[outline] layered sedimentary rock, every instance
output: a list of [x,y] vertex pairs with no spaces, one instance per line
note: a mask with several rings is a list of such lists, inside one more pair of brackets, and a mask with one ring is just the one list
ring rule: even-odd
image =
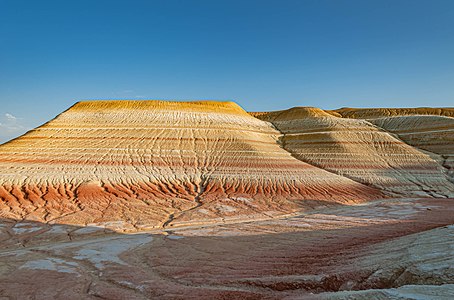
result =
[[382,193],[378,190],[303,162],[281,148],[277,140],[280,134],[271,124],[252,117],[233,102],[193,102],[189,103],[154,101],[94,101],[78,103],[51,121],[0,147],[0,209],[3,217],[18,219],[24,218],[47,222],[75,224],[84,224],[115,221],[122,221],[122,229],[131,230],[180,224],[190,224],[223,218],[254,217],[268,217],[326,203],[348,203],[383,197]]
[[[341,118],[345,115],[359,118],[375,116],[403,114],[411,114],[420,111],[416,109],[401,110],[373,109],[364,111],[343,109],[329,113],[317,108],[298,107],[283,111],[263,113],[251,113],[256,117],[272,123],[283,134],[281,138],[282,146],[298,159],[340,175],[347,177],[364,184],[388,191],[395,195],[413,195],[441,197],[454,195],[454,185],[448,181],[441,166],[427,154],[405,143],[388,132],[365,120],[357,119]],[[406,123],[403,129],[415,126],[415,131],[424,130],[424,124]],[[452,151],[453,141],[445,140],[445,146],[448,152]],[[453,110],[445,109],[440,109],[439,114],[448,114]],[[394,125],[389,124],[385,126],[381,123],[374,123],[387,129]],[[452,118],[446,117],[437,117],[446,119],[448,124],[452,124]],[[416,137],[422,144],[427,139]],[[447,134],[443,131],[438,139]],[[420,145],[412,140],[411,145]],[[434,112],[426,108],[426,113]],[[400,128],[398,123],[393,129]],[[448,135],[452,139],[452,130]],[[429,115],[425,118],[434,118]]]
[[344,108],[327,112],[334,115],[347,118],[366,119],[371,123],[385,130],[398,135],[399,139],[410,145],[422,150],[429,151],[433,158],[439,162],[446,170],[451,181],[454,181],[454,108],[426,108],[368,108],[364,109]]
[[382,118],[369,119],[370,122],[390,132],[397,134],[400,139],[406,143],[420,149],[439,155],[439,157],[433,156],[443,166],[447,169],[446,171],[451,180],[454,181],[454,118],[450,117],[440,116],[414,115],[416,116],[406,116]]

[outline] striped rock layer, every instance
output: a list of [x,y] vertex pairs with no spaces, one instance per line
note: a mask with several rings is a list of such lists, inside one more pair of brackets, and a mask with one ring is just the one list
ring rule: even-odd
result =
[[396,134],[399,139],[412,146],[424,151],[440,163],[445,168],[450,180],[454,182],[454,108],[379,108],[365,109],[344,108],[327,112],[333,115],[346,118],[366,119],[371,123],[391,133]]
[[[454,118],[442,116],[417,115],[417,116],[386,117],[382,118],[369,119],[370,122],[388,131],[398,135],[399,139],[410,145],[422,150],[428,151],[430,155],[440,163],[444,167],[452,182],[454,182]],[[438,156],[431,155],[436,153]]]
[[[124,230],[134,230],[228,219],[266,217],[293,212],[302,209],[332,203],[350,203],[385,197],[380,188],[387,184],[365,185],[368,181],[348,178],[341,172],[333,173],[309,163],[282,148],[279,141],[281,133],[269,123],[253,117],[233,102],[94,101],[78,103],[49,122],[0,147],[0,212],[3,217],[13,219],[26,219],[52,223],[83,224],[101,223]],[[404,155],[415,155],[415,161],[425,163],[422,168],[413,170],[428,178],[424,184],[433,186],[437,195],[442,193],[433,180],[438,174],[431,159],[408,146]],[[373,128],[365,137],[383,134]]]
[[[415,196],[454,197],[454,185],[448,180],[443,167],[428,154],[412,146],[442,154],[451,154],[454,143],[452,128],[454,119],[450,117],[432,116],[410,116],[394,117],[399,114],[426,113],[447,113],[448,109],[436,111],[413,109],[381,109],[366,111],[360,113],[351,109],[356,115],[346,114],[350,116],[360,118],[364,116],[368,117],[390,115],[391,117],[376,119],[373,123],[360,119],[341,118],[345,112],[352,112],[348,109],[326,112],[318,108],[298,107],[289,110],[265,113],[251,113],[258,118],[270,122],[283,134],[281,140],[283,147],[298,159],[318,167],[390,193],[394,195]],[[439,122],[431,124],[440,130],[430,137],[426,137],[427,126],[435,117]],[[400,139],[382,128],[398,133],[403,138]],[[411,135],[405,135],[409,130]]]

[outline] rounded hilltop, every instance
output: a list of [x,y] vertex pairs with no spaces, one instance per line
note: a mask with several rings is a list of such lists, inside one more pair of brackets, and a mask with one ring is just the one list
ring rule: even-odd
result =
[[330,114],[323,110],[319,108],[313,107],[295,107],[285,110],[276,111],[268,112],[250,112],[251,115],[262,120],[269,121],[277,121],[277,120],[281,121],[297,119],[303,118],[322,117],[333,117],[333,114]]
[[95,111],[118,110],[130,109],[131,110],[179,110],[199,112],[217,112],[247,115],[247,112],[241,107],[233,101],[216,101],[210,100],[194,101],[150,100],[91,100],[89,101],[80,101],[73,105],[68,111],[72,112],[79,111]]

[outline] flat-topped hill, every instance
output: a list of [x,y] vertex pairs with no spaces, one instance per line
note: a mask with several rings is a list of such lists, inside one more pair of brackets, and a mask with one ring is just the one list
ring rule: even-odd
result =
[[277,112],[247,113],[234,102],[198,101],[194,102],[113,100],[79,102],[47,123],[0,147],[0,213],[6,218],[81,225],[94,223],[121,222],[120,230],[137,230],[225,221],[267,218],[327,205],[355,203],[396,196],[446,197],[454,192],[453,184],[448,181],[446,166],[450,164],[436,153],[427,153],[406,143],[380,126],[395,128],[395,122],[370,123],[366,120],[349,119],[314,107],[298,107]]
[[130,229],[142,229],[183,224],[194,224],[224,219],[253,218],[267,218],[330,203],[353,203],[384,197],[381,191],[319,168],[295,158],[278,144],[280,133],[272,125],[251,116],[233,102],[96,101],[78,103],[49,122],[0,147],[0,210],[10,218],[30,218],[43,221],[82,224],[126,220]]

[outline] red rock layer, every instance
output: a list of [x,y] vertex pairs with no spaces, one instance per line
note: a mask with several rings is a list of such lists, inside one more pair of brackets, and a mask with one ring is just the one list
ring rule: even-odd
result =
[[392,193],[409,196],[432,196],[437,197],[450,196],[454,195],[454,185],[448,181],[441,167],[428,155],[410,146],[381,129],[364,120],[340,118],[316,108],[308,108],[300,107],[278,112],[264,113],[253,113],[253,115],[263,120],[271,122],[279,130],[283,133],[281,140],[283,147],[298,159],[340,175],[345,176],[361,183],[388,191]]
[[[310,206],[336,202],[352,202],[382,197],[381,193],[377,190],[318,168],[294,158],[276,142],[280,133],[269,124],[252,117],[233,102],[193,102],[189,103],[156,101],[96,101],[79,103],[46,124],[0,147],[0,211],[4,217],[19,219],[24,218],[48,222],[83,224],[113,221],[122,221],[124,230],[143,229],[180,223],[192,223],[223,218],[264,217],[290,212]],[[317,200],[315,204],[304,199]]]

